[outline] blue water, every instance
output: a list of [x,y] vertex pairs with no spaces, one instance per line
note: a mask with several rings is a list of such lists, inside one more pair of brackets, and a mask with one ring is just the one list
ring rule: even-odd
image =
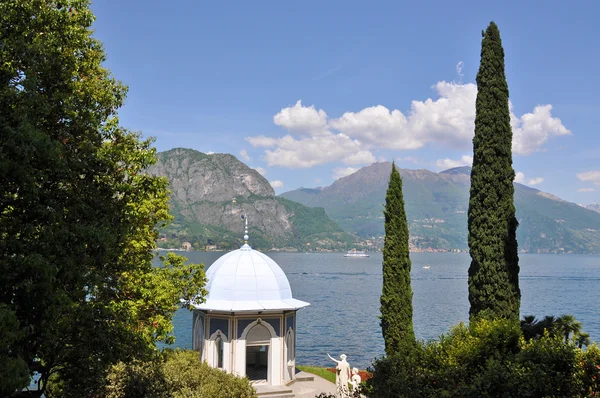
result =
[[[382,279],[382,255],[376,252],[368,258],[344,258],[341,253],[312,254],[298,253],[268,253],[288,275],[294,297],[312,303],[308,308],[298,310],[297,363],[327,366],[332,365],[326,354],[338,355],[345,352],[352,366],[366,368],[374,358],[383,354],[384,348],[378,320]],[[520,254],[520,282],[522,294],[521,314],[538,316],[572,314],[583,323],[583,329],[590,334],[592,340],[600,341],[600,256]],[[417,338],[427,340],[436,338],[457,323],[468,320],[467,274],[471,257],[463,253],[411,253],[412,267],[411,277],[413,293],[414,327]],[[192,314],[186,310],[176,312],[174,320],[177,347],[191,348]],[[223,253],[186,252],[190,261],[209,265]],[[429,269],[421,268],[426,264],[430,265]]]

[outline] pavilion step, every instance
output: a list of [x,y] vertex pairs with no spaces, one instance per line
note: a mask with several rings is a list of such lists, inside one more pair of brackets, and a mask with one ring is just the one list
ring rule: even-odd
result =
[[295,394],[294,394],[292,389],[284,386],[280,386],[276,387],[272,386],[255,386],[256,391],[258,397],[267,398],[295,398]]
[[301,371],[295,375],[295,379],[294,380],[298,382],[310,381],[314,381],[314,375],[311,374],[306,372]]

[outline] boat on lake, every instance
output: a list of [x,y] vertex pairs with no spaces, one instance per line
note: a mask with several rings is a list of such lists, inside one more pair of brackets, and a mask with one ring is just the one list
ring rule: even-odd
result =
[[370,256],[363,251],[359,251],[355,249],[352,249],[345,254],[344,257],[368,257]]
[[426,265],[421,268],[428,269],[431,267],[429,265]]

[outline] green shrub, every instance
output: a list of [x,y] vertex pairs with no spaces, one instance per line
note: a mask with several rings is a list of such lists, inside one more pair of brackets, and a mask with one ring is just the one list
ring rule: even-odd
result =
[[107,377],[106,398],[117,398],[140,397],[155,398],[167,396],[167,387],[163,376],[161,367],[162,363],[158,361],[154,362],[145,362],[137,361],[135,362],[126,364],[122,362],[113,366]]
[[177,398],[199,398],[203,397],[220,398],[256,398],[256,393],[248,379],[243,379],[218,369],[215,369],[200,361],[198,351],[170,351],[165,353],[163,357],[153,362],[138,362],[127,364],[120,363],[112,368],[107,378],[107,384],[105,394],[105,398],[132,398],[141,397],[156,398],[160,397]]
[[585,351],[579,350],[577,352],[577,377],[581,385],[582,395],[587,397],[600,396],[600,348],[595,344],[589,345]]
[[600,392],[600,351],[596,345],[591,345],[584,351],[577,346],[574,340],[566,340],[562,334],[552,335],[548,332],[537,338],[526,341],[517,322],[502,320],[475,320],[468,326],[461,324],[437,341],[426,343],[420,342],[415,346],[408,344],[398,354],[375,361],[373,378],[366,383],[370,398],[395,397],[589,397]]
[[515,357],[514,361],[511,365],[511,374],[512,390],[519,393],[518,396],[529,397],[562,396],[571,397],[580,396],[576,378],[577,352],[578,348],[574,344],[566,343],[562,337],[545,334],[543,337],[524,343],[521,351]]

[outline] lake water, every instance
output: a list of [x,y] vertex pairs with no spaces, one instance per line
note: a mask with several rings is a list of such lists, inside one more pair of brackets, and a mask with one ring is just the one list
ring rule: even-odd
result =
[[[336,356],[345,352],[352,366],[366,368],[374,358],[383,355],[384,347],[378,320],[382,282],[382,253],[372,253],[370,258],[344,258],[342,253],[311,254],[301,253],[267,253],[286,272],[295,298],[310,302],[310,306],[297,312],[297,363],[325,366],[331,365],[326,353]],[[538,316],[572,314],[583,323],[583,329],[590,334],[592,340],[600,341],[600,256],[520,254],[520,284],[522,293],[521,314]],[[467,286],[469,255],[462,253],[411,253],[412,267],[411,277],[412,281],[415,335],[420,339],[434,339],[461,321],[467,321],[469,308]],[[192,317],[188,310],[179,310],[174,318],[175,347],[191,348]],[[225,253],[185,252],[190,261],[208,265]]]

